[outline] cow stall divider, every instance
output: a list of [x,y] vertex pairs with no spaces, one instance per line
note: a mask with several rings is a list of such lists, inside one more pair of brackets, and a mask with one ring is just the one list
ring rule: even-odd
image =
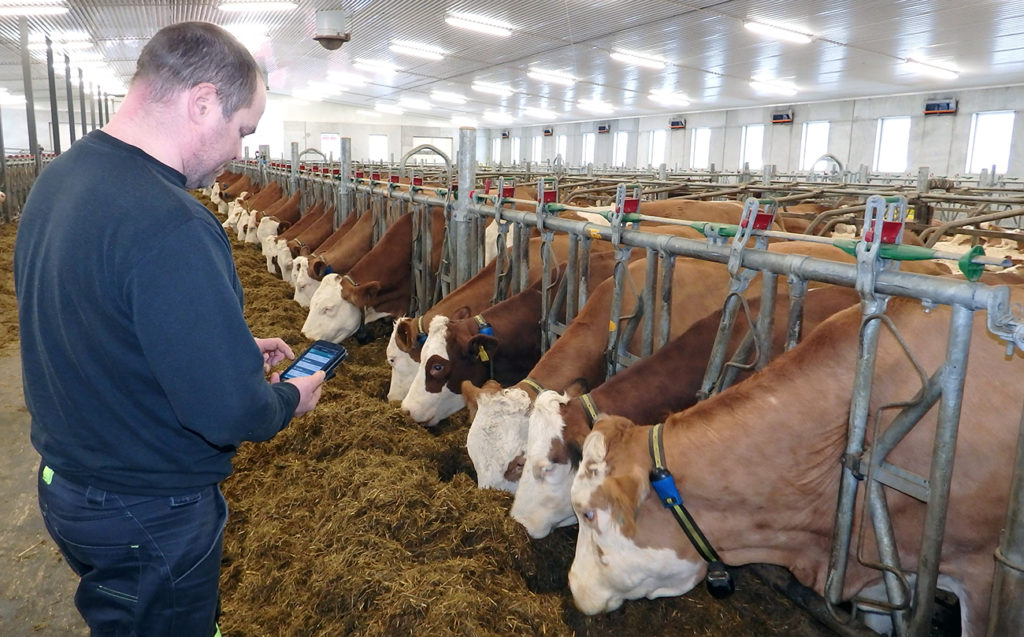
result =
[[[513,201],[505,197],[457,197],[453,189],[434,189],[442,198],[382,188],[372,182],[355,184],[356,197],[364,195],[377,202],[386,196],[422,205],[464,206],[466,219],[449,218],[449,240],[455,255],[469,254],[468,217],[493,218],[498,225],[500,247],[510,227],[523,239],[535,228],[548,243],[557,231],[571,235],[574,245],[565,281],[576,280],[591,240],[609,241],[616,247],[617,294],[624,294],[623,273],[630,248],[643,248],[662,268],[649,267],[646,282],[637,305],[645,323],[642,353],[654,348],[653,306],[656,289],[662,308],[657,347],[667,340],[666,316],[671,294],[671,269],[677,257],[697,258],[726,264],[735,283],[730,286],[729,303],[753,272],[761,272],[765,300],[772,298],[779,273],[790,281],[790,343],[794,343],[807,280],[855,288],[864,300],[863,352],[851,403],[848,447],[839,470],[842,476],[831,565],[825,599],[838,622],[848,618],[837,608],[851,543],[855,500],[860,483],[864,481],[871,521],[875,525],[888,599],[857,599],[856,610],[884,610],[891,615],[896,635],[927,636],[938,576],[938,559],[943,533],[971,319],[975,310],[987,311],[990,331],[1007,342],[1008,350],[1024,349],[1024,325],[1009,305],[1009,288],[903,272],[894,267],[901,247],[886,224],[905,223],[906,199],[868,197],[864,227],[873,230],[869,240],[852,242],[857,264],[840,263],[806,256],[777,254],[745,245],[753,237],[756,243],[769,236],[808,239],[751,226],[751,211],[775,207],[770,201],[748,201],[744,213],[749,225],[695,224],[706,235],[706,241],[649,233],[625,225],[652,218],[627,210],[621,188],[609,213],[611,226],[562,218],[553,213],[574,208],[543,201],[544,182],[539,183],[537,209],[534,213],[504,207]],[[927,307],[942,304],[954,307],[945,370],[929,380],[920,401],[904,409],[891,429],[866,451],[864,445],[872,368],[887,299],[893,295],[918,299]],[[897,487],[928,504],[915,591],[912,595],[896,554],[881,494],[885,487]],[[885,455],[918,418],[939,402],[939,429],[931,474],[926,480],[886,464]],[[1000,547],[995,587],[1003,600],[1014,600],[1012,593],[1024,591],[1024,564],[1018,557],[1024,550],[1021,503],[1010,502],[1011,528],[1020,529]],[[498,268],[495,285],[496,295],[505,280],[525,276],[529,258],[526,240],[516,240],[507,268]],[[609,374],[627,363],[616,329],[624,322],[636,324],[636,317],[622,317],[612,310],[609,339]],[[717,342],[701,394],[717,393],[732,381],[722,375]],[[1015,611],[1008,601],[993,610],[992,627]],[[765,302],[754,331],[754,340],[764,339],[766,317]],[[977,252],[960,261],[962,267],[980,267],[986,262]],[[1024,453],[1014,473],[1014,485],[1022,484]],[[585,301],[567,291],[564,298],[567,308]],[[554,326],[551,306],[541,324],[546,331]],[[1024,498],[1024,486],[1015,489],[1015,499]],[[455,223],[467,223],[463,231],[453,232]],[[552,332],[545,339],[549,345],[558,334]],[[654,281],[654,271],[661,269],[661,280]],[[470,192],[460,178],[460,191]],[[1005,634],[990,628],[989,636]],[[936,252],[930,258],[950,257]]]

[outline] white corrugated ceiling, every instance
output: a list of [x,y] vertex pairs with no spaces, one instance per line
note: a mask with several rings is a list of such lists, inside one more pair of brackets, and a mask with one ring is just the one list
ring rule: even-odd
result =
[[[1024,2],[1015,0],[724,0],[717,2],[682,2],[671,0],[521,0],[515,3],[492,0],[297,0],[289,11],[226,12],[214,1],[31,0],[68,8],[63,15],[27,18],[32,40],[47,32],[55,41],[70,30],[85,39],[68,52],[72,60],[89,59],[127,85],[140,47],[161,26],[183,20],[205,20],[229,27],[242,25],[266,34],[264,42],[251,35],[241,36],[265,67],[272,93],[294,95],[315,88],[325,100],[369,109],[410,97],[430,101],[426,114],[446,118],[459,114],[479,119],[484,112],[504,112],[522,124],[590,119],[596,116],[580,108],[579,100],[598,99],[614,108],[605,118],[921,92],[939,95],[956,89],[1024,83]],[[0,16],[0,85],[14,95],[24,91],[18,18]],[[351,41],[335,51],[325,50],[312,39],[319,10],[346,10]],[[444,19],[452,11],[502,20],[513,27],[510,37],[486,35],[451,26]],[[813,36],[811,43],[796,44],[753,33],[743,26],[749,20],[781,24]],[[393,52],[388,46],[395,39],[416,41],[443,49],[444,60],[430,61]],[[663,57],[667,64],[660,71],[623,63],[608,57],[617,48]],[[912,70],[903,61],[912,56],[960,71],[956,79],[941,79]],[[526,76],[531,66],[563,72],[578,78],[572,86],[555,85]],[[389,77],[354,69],[357,59],[384,60],[401,69]],[[44,60],[34,57],[32,74],[36,102],[48,100]],[[786,96],[751,86],[754,75],[792,85],[796,92]],[[505,84],[515,92],[502,98],[471,89],[475,80]],[[648,97],[653,90],[682,94],[689,106],[660,105]],[[429,100],[435,89],[462,94],[469,100],[460,106]],[[360,86],[346,85],[344,72],[360,73],[366,82]],[[528,106],[555,111],[544,117],[524,113]],[[57,94],[65,97],[63,80],[58,76]],[[20,1],[0,0],[0,9]]]

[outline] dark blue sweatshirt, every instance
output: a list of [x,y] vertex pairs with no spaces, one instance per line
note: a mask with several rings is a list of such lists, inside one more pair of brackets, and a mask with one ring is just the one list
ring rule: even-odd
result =
[[298,388],[286,383],[268,384],[263,373],[263,358],[243,317],[243,295],[228,240],[218,220],[185,189],[185,176],[136,148],[97,130],[80,140],[46,167],[32,188],[19,223],[14,262],[25,397],[32,419],[31,440],[47,465],[67,479],[114,491],[141,494],[179,494],[221,481],[232,472],[231,458],[240,442],[268,440],[288,423],[299,400]]

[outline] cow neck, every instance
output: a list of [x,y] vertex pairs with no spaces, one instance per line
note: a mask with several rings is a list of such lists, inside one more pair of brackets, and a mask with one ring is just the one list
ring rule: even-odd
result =
[[[817,347],[798,348],[779,357],[774,366],[666,420],[664,430],[667,467],[674,472],[681,493],[726,563],[738,565],[755,562],[780,564],[790,569],[804,584],[822,591],[828,561],[839,469],[837,463],[844,449],[848,406],[856,355],[827,343],[818,338]],[[819,422],[815,417],[822,413],[845,414],[836,422]],[[807,380],[829,378],[827,384]],[[781,368],[784,373],[773,375],[772,370]]]

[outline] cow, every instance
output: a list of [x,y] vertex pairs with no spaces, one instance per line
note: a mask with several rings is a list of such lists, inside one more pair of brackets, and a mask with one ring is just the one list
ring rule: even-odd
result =
[[[343,276],[332,274],[325,277],[311,299],[309,312],[301,332],[312,340],[322,339],[339,343],[356,332],[363,323],[387,316],[396,317],[408,312],[412,281],[411,265],[413,230],[413,213],[409,212],[399,217],[384,234],[373,248],[368,252]],[[422,264],[435,273],[439,266],[445,228],[444,210],[434,205],[430,208],[431,248],[429,263]]]
[[314,249],[333,231],[333,212],[329,215],[323,213],[317,216],[297,234],[285,233],[286,235],[291,234],[290,238],[279,237],[271,248],[272,258],[276,263],[283,277],[287,276],[291,273],[292,262],[303,248]]
[[[431,319],[437,314],[448,315],[464,306],[470,314],[480,312],[494,301],[495,272],[498,261],[492,260],[467,282],[455,289],[417,318],[401,317],[396,322],[387,349],[387,360],[392,369],[391,382],[388,395],[389,400],[402,400],[406,395],[419,366],[421,348],[427,336],[425,326],[429,326]],[[611,265],[606,257],[597,257],[610,253],[611,245],[605,242],[592,242],[590,249],[590,268],[587,280],[588,294],[597,283],[611,274]],[[537,237],[529,239],[529,268],[527,276],[527,286],[541,280],[542,272],[541,239]],[[569,240],[567,234],[554,235],[549,254],[555,265],[566,263],[569,257]]]
[[[301,217],[300,209],[302,194],[300,190],[296,190],[293,194],[286,199],[279,199],[264,210],[265,214],[296,220]],[[235,225],[237,239],[240,241],[255,242],[246,240],[250,231],[250,226],[254,226],[252,219],[257,210],[243,210],[240,214]]]
[[307,214],[301,217],[296,223],[283,230],[279,235],[270,236],[264,239],[262,243],[262,253],[265,257],[267,261],[267,268],[269,273],[278,273],[278,269],[275,265],[278,252],[277,245],[278,241],[286,242],[300,235],[309,226],[317,221],[321,217]]
[[[568,492],[579,461],[581,447],[597,413],[623,416],[637,423],[653,424],[696,403],[722,316],[722,311],[716,311],[699,320],[684,333],[661,348],[585,394],[570,394],[546,390],[539,395],[530,414],[523,468],[510,513],[535,538],[545,537],[556,527],[577,523]],[[829,286],[807,291],[801,329],[808,332],[837,311],[858,303],[859,298],[853,289]],[[778,298],[775,307],[772,350],[743,358],[749,369],[740,369],[739,380],[756,365],[760,366],[786,345],[788,305],[784,298]],[[747,332],[745,321],[739,321],[731,336],[729,351],[736,351]],[[748,300],[751,312],[757,312],[760,298]]]
[[[854,374],[858,364],[862,318],[859,308],[851,308],[828,319],[801,343],[750,378],[664,421],[665,464],[692,518],[725,564],[770,563],[787,567],[803,584],[823,594],[826,584],[842,458],[845,451]],[[650,429],[612,415],[599,420],[584,442],[581,463],[571,488],[572,505],[580,521],[575,555],[568,580],[577,607],[588,615],[616,610],[625,600],[680,595],[695,587],[707,567],[650,486]],[[938,568],[941,578],[960,599],[962,634],[977,637],[985,633],[996,548],[1005,518],[1024,393],[1022,352],[1007,355],[987,330],[985,313],[975,313],[943,543]],[[889,426],[899,410],[881,410],[913,399],[921,389],[922,379],[942,364],[951,312],[947,306],[932,308],[913,299],[892,298],[885,313],[904,341],[899,344],[888,328],[881,329],[868,413],[879,415],[868,429],[868,444]],[[892,490],[886,494],[896,546],[904,569],[916,570],[924,505],[915,499]],[[884,460],[916,475],[929,476],[937,408],[933,408]],[[847,599],[880,582],[881,574],[862,565],[876,560],[874,534],[858,504],[853,528],[863,528],[863,542],[852,545],[843,595]],[[1010,286],[1013,303],[1024,303],[1024,286]]]
[[[607,329],[613,284],[609,281],[599,286],[583,310],[554,345],[544,355],[525,380],[508,389],[478,388],[469,383],[463,383],[462,392],[474,417],[467,438],[467,449],[477,471],[478,485],[483,488],[496,488],[514,492],[521,471],[529,422],[528,417],[534,398],[543,389],[561,390],[582,379],[588,387],[595,387],[604,380],[604,351],[607,345]],[[679,259],[673,277],[671,337],[678,336],[696,321],[722,306],[730,279],[724,266],[695,259]],[[800,254],[849,263],[853,258],[830,245],[796,242],[781,242],[770,245],[770,251],[786,254]],[[949,273],[941,266],[931,262],[910,262],[902,264],[903,270],[938,275]],[[631,276],[637,288],[642,287],[645,263],[637,262],[630,265]],[[760,296],[760,284],[756,280],[745,295],[748,300]],[[633,295],[626,295],[623,301],[623,315],[632,312]]]
[[344,274],[372,248],[374,219],[372,214],[368,212],[358,216],[352,215],[329,237],[307,256],[295,258],[292,283],[295,287],[294,300],[304,307],[309,307],[312,297],[324,276],[331,273]]

